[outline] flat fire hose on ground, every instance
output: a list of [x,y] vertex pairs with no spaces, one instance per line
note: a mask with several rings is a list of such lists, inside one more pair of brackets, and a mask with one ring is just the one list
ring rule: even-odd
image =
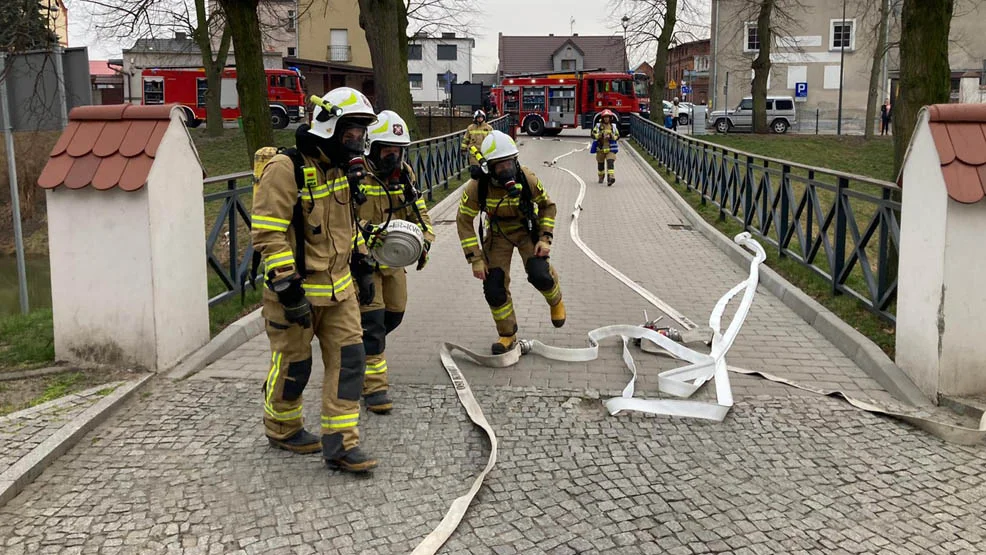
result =
[[[521,340],[516,348],[503,355],[482,355],[452,343],[443,343],[439,355],[455,389],[458,399],[472,421],[488,435],[491,447],[488,462],[465,494],[455,499],[439,525],[416,546],[411,555],[434,555],[457,528],[488,474],[497,462],[498,440],[453,356],[454,352],[478,365],[490,368],[504,368],[516,365],[524,354],[534,354],[552,360],[574,362],[591,361],[597,359],[600,341],[619,336],[623,344],[623,360],[632,377],[620,395],[603,403],[612,416],[627,411],[696,418],[721,422],[733,404],[728,371],[756,376],[818,394],[841,398],[857,408],[873,413],[897,418],[946,441],[966,445],[979,444],[986,436],[986,413],[976,429],[949,424],[888,409],[867,401],[858,400],[840,391],[808,387],[768,373],[726,366],[725,358],[749,312],[759,279],[759,266],[766,257],[761,245],[746,232],[735,236],[734,241],[754,253],[748,277],[720,298],[710,315],[709,324],[713,334],[710,354],[697,352],[653,330],[637,325],[612,325],[588,332],[589,348],[567,348],[553,347],[536,340]],[[634,397],[637,369],[629,350],[630,339],[640,339],[643,352],[668,355],[691,363],[682,367],[658,374],[658,390],[679,399],[649,399]],[[557,167],[575,177],[581,188],[573,213],[570,231],[573,241],[590,259],[687,329],[694,331],[697,326],[673,308],[605,262],[582,242],[578,233],[578,218],[586,188],[584,180],[567,168]],[[716,403],[687,399],[711,379],[715,383]],[[738,309],[725,332],[720,331],[722,316],[730,301],[743,292]],[[572,151],[553,160],[548,166],[555,166],[558,160],[583,148]]]

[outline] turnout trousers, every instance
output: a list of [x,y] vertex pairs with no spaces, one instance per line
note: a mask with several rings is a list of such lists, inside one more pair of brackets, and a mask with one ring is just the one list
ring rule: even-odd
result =
[[483,284],[485,297],[491,311],[498,333],[502,338],[517,334],[517,322],[510,290],[510,269],[514,251],[518,251],[524,264],[529,281],[542,295],[549,306],[554,306],[562,301],[562,293],[558,275],[547,259],[534,256],[534,244],[524,229],[503,234],[496,231],[490,232],[484,241],[483,248],[487,263],[488,275]]
[[400,325],[403,319],[407,302],[407,283],[406,270],[402,268],[388,268],[374,272],[375,294],[372,304],[360,306],[363,331],[363,342],[366,354],[366,375],[363,387],[363,395],[368,396],[374,393],[387,391],[389,387],[388,364],[385,353],[386,347],[386,336]]
[[324,445],[326,435],[341,434],[343,449],[348,450],[359,445],[359,401],[363,386],[365,367],[365,355],[361,336],[359,304],[356,295],[328,306],[312,306],[312,327],[307,328],[286,322],[283,307],[276,301],[264,299],[263,312],[272,353],[269,370],[264,386],[264,422],[266,435],[274,439],[287,439],[303,428],[302,407],[302,395],[312,370],[312,339],[318,337],[324,366],[321,409],[321,427]]

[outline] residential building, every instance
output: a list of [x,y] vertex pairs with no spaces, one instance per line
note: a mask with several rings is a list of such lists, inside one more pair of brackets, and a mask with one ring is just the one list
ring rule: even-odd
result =
[[66,48],[69,44],[68,35],[68,10],[63,0],[41,0],[39,3],[40,9],[47,23],[49,29],[57,35],[59,45]]
[[[869,83],[879,21],[879,7],[866,0],[846,0],[843,20],[843,3],[829,0],[798,0],[795,10],[794,0],[778,0],[776,10],[785,11],[794,21],[775,22],[771,58],[772,67],[768,79],[768,94],[795,96],[800,110],[814,115],[817,109],[823,119],[837,117],[841,86],[844,119],[861,119],[865,116],[869,92]],[[744,96],[750,96],[753,76],[752,62],[759,51],[755,5],[734,0],[712,0],[712,101],[716,109],[735,107]],[[963,80],[967,83],[982,74],[986,57],[986,33],[982,32],[981,22],[986,20],[986,7],[976,0],[955,0],[955,16],[951,24],[949,56],[953,80],[953,102],[960,99]],[[881,99],[896,97],[896,80],[899,66],[897,50],[892,48],[882,63],[879,93]],[[900,24],[899,3],[894,2],[889,34],[892,43],[899,34]],[[808,88],[803,98],[796,96],[799,82]]]
[[471,82],[481,84],[485,86],[492,86],[497,85],[497,73],[473,73]]
[[653,79],[654,71],[653,67],[650,63],[645,61],[638,65],[633,71],[636,73],[643,74],[647,76],[649,82]]
[[[408,71],[413,103],[421,105],[432,105],[444,102],[450,96],[450,84],[472,82],[472,51],[475,46],[475,40],[471,38],[456,37],[455,33],[442,33],[440,37],[414,36],[410,41],[408,47]],[[449,74],[451,79],[447,80]]]
[[556,36],[552,34],[545,36],[505,36],[499,33],[499,57],[498,80],[502,80],[504,76],[531,73],[541,73],[587,71],[594,70],[616,72],[625,72],[627,68],[625,42],[622,36]]
[[298,0],[266,0],[258,5],[258,15],[263,36],[263,41],[264,50],[270,52],[278,52],[283,57],[298,56]]
[[309,4],[302,3],[298,17],[298,47],[297,58],[344,64],[365,68],[372,67],[371,56],[364,32],[359,24],[359,11],[358,0],[323,0]]
[[666,68],[665,89],[666,99],[670,100],[675,97],[698,104],[706,104],[709,96],[709,78],[711,62],[710,60],[711,42],[709,38],[676,45],[670,50]]

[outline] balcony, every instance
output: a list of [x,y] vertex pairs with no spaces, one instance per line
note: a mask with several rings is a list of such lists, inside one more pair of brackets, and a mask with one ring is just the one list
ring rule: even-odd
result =
[[327,48],[327,61],[334,62],[351,62],[352,60],[351,46],[347,45],[329,45]]

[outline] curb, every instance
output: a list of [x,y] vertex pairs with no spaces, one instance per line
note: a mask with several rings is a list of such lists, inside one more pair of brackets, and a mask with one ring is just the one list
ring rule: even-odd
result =
[[63,426],[16,463],[0,474],[0,506],[4,505],[17,495],[59,457],[69,450],[86,434],[100,424],[116,409],[152,378],[155,374],[148,374],[142,378],[119,386],[113,392],[87,409],[74,420]]
[[38,413],[56,409],[71,402],[76,399],[84,398],[108,387],[113,387],[114,391],[128,382],[126,381],[117,381],[98,385],[88,389],[57,398],[50,401],[1,416],[0,417],[0,425],[15,420]]
[[62,367],[56,366],[49,367],[13,372],[5,372],[0,375],[0,382],[17,380],[27,378],[34,378],[74,371],[79,368],[68,366]]
[[[826,308],[767,266],[762,264],[760,271],[760,284],[815,329],[880,385],[896,398],[916,406],[929,406],[933,404],[902,371],[889,358],[877,345]],[[735,263],[744,268],[749,267],[752,256],[703,219],[643,157],[635,145],[627,149],[642,167],[651,174],[660,185],[659,189],[683,214],[692,225]]]
[[176,380],[182,380],[201,370],[210,364],[226,355],[264,331],[265,324],[262,315],[262,308],[259,308],[231,324],[208,343],[199,349],[166,374],[169,379]]

